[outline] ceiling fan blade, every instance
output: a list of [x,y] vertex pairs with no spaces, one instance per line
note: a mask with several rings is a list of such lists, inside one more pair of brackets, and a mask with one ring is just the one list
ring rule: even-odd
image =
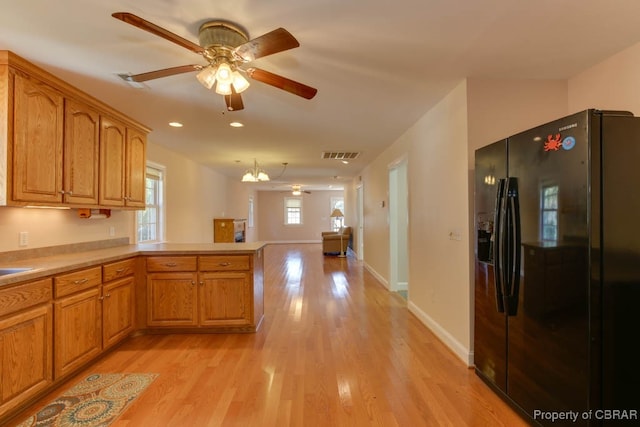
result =
[[126,80],[136,82],[142,82],[155,79],[174,75],[193,71],[200,70],[203,66],[192,64],[194,65],[186,65],[168,68],[134,75],[124,76],[123,78]]
[[317,89],[289,79],[264,70],[255,68],[251,68],[247,69],[247,73],[251,78],[302,97],[306,99],[311,99],[317,94]]
[[235,48],[234,52],[242,58],[245,62],[249,62],[255,59],[287,50],[298,47],[300,43],[288,31],[283,28],[279,28],[249,41]]
[[201,55],[205,51],[202,47],[167,30],[142,18],[127,12],[117,12],[112,14],[113,17],[150,33],[156,35]]
[[244,107],[242,99],[241,94],[235,92],[232,86],[232,95],[224,95],[226,105],[228,111],[236,111],[244,109]]

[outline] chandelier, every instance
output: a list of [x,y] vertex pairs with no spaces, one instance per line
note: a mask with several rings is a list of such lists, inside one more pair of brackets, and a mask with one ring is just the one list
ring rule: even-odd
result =
[[268,175],[264,170],[260,168],[256,160],[254,158],[254,165],[252,169],[246,170],[242,178],[242,182],[252,182],[269,181],[270,179]]

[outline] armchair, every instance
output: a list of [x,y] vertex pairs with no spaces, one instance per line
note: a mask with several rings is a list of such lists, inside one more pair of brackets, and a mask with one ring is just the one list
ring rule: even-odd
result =
[[323,254],[337,253],[341,256],[346,256],[346,254],[351,235],[351,227],[341,227],[338,231],[322,232],[322,248]]

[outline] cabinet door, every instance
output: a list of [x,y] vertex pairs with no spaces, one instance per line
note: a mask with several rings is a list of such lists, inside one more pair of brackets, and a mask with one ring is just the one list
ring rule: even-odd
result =
[[125,166],[126,144],[126,127],[121,123],[101,115],[100,122],[100,181],[99,204],[105,206],[123,206],[125,194]]
[[0,367],[2,374],[0,384],[0,417],[51,384],[52,380],[52,313],[51,304],[36,307],[16,315],[11,316],[0,321]]
[[100,353],[102,348],[102,322],[100,292],[100,287],[95,287],[81,293],[60,299],[54,303],[55,325],[56,332],[54,342],[55,346],[54,369],[56,379],[74,370],[89,361]]
[[146,165],[145,155],[146,137],[143,133],[128,127],[127,132],[126,172],[125,180],[126,184],[126,190],[125,205],[129,207],[145,208],[145,187]]
[[196,283],[197,273],[149,273],[147,277],[147,326],[197,326],[197,307],[196,303],[197,293]]
[[36,80],[17,74],[15,74],[14,128],[12,188],[12,200],[20,202],[30,202],[55,205],[62,202],[62,158],[64,101],[61,94],[48,86]]
[[103,286],[103,348],[106,348],[118,342],[127,336],[134,328],[134,281],[133,277],[126,277]]
[[210,273],[201,273],[200,277],[199,310],[200,315],[199,322],[201,326],[217,326],[250,325],[252,320],[251,309],[250,274],[246,272],[212,272]]
[[82,103],[68,99],[65,102],[64,164],[63,174],[64,184],[64,202],[74,204],[97,205],[98,201],[99,142],[100,129],[99,124],[99,114],[93,109]]

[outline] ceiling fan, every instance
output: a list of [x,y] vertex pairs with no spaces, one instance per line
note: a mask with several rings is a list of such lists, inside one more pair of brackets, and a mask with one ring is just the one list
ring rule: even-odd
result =
[[242,67],[256,59],[294,48],[299,46],[299,42],[285,28],[279,28],[256,38],[250,40],[246,31],[231,22],[218,20],[205,22],[199,29],[199,44],[194,43],[142,18],[127,12],[117,12],[112,14],[113,17],[155,35],[163,38],[202,56],[208,63],[204,65],[192,64],[168,68],[124,77],[127,81],[142,82],[188,72],[198,71],[197,78],[208,89],[215,87],[215,92],[224,96],[228,111],[242,110],[244,106],[240,93],[250,86],[243,74],[254,80],[270,85],[306,99],[311,99],[317,94],[317,89],[261,69],[254,67]]

